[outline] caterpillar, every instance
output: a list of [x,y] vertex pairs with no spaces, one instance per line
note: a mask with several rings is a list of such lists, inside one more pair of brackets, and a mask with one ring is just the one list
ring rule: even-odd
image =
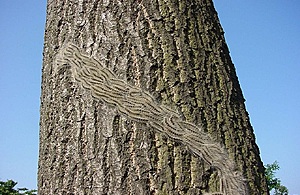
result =
[[116,107],[120,113],[126,116],[133,121],[145,123],[156,131],[165,135],[187,146],[191,152],[200,157],[212,167],[217,170],[220,180],[220,192],[211,194],[235,195],[238,194],[244,195],[248,194],[245,180],[240,172],[236,168],[234,161],[229,158],[227,153],[221,144],[214,142],[209,135],[196,125],[181,119],[180,115],[174,110],[164,105],[159,105],[150,94],[135,86],[130,85],[125,81],[119,78],[110,70],[102,65],[100,61],[87,55],[83,52],[73,43],[67,43],[60,51],[57,55],[55,62],[57,67],[65,65],[69,65],[75,80],[81,84],[85,88],[91,91],[92,96],[97,99],[104,101],[108,104]]

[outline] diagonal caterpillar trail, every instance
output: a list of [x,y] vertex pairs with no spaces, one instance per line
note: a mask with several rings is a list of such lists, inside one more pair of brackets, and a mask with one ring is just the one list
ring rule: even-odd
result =
[[208,134],[203,131],[194,124],[182,120],[177,112],[163,105],[159,105],[150,94],[135,86],[127,84],[124,80],[118,79],[116,75],[111,71],[103,66],[97,59],[90,57],[79,50],[76,44],[68,43],[60,51],[56,58],[55,65],[59,67],[66,64],[71,66],[72,72],[75,79],[85,88],[90,90],[93,97],[101,100],[111,105],[116,106],[119,112],[124,115],[137,122],[145,123],[153,128],[157,131],[164,134],[173,139],[185,145],[194,153],[206,161],[209,165],[217,170],[220,178],[220,194],[234,195],[239,194],[245,195],[248,194],[244,178],[236,169],[234,161],[231,160],[222,146],[211,139]]

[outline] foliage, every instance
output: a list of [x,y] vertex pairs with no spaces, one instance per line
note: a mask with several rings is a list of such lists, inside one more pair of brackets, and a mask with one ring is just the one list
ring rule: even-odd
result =
[[276,171],[280,169],[279,165],[277,161],[276,161],[271,164],[269,164],[265,165],[265,175],[267,180],[267,184],[270,191],[272,191],[274,188],[274,195],[288,195],[288,190],[286,186],[281,185],[281,180],[275,176]]
[[13,188],[17,185],[17,182],[16,182],[12,180],[7,180],[6,182],[2,181],[0,181],[0,195],[36,195],[36,190],[29,190],[26,188],[18,188],[17,190]]

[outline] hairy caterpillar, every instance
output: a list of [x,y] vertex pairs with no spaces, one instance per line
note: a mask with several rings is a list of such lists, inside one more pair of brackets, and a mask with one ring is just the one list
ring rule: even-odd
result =
[[127,116],[132,120],[145,123],[157,131],[166,135],[175,140],[184,144],[194,153],[206,161],[209,165],[217,170],[220,178],[220,193],[212,193],[215,194],[227,194],[233,195],[240,194],[244,195],[248,194],[244,178],[235,168],[235,164],[228,156],[226,152],[220,144],[213,141],[207,134],[194,124],[182,120],[177,112],[163,105],[158,104],[150,94],[135,86],[130,85],[118,78],[113,72],[101,65],[99,61],[81,52],[75,44],[68,43],[61,50],[56,59],[57,66],[59,66],[67,64],[71,66],[72,73],[75,79],[85,88],[91,91],[92,96],[116,107],[120,113]]

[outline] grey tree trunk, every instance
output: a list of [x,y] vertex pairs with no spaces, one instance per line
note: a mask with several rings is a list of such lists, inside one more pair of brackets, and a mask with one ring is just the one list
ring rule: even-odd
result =
[[239,84],[215,9],[211,0],[152,0],[48,0],[44,50],[40,128],[40,149],[38,179],[38,195],[49,194],[158,194],[268,194],[264,170]]

